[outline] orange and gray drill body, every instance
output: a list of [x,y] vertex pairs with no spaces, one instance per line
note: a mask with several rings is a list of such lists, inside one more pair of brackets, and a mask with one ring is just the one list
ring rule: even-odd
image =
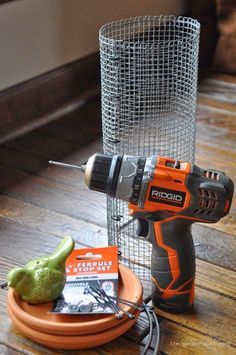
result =
[[[130,214],[139,221],[138,235],[145,237],[152,245],[151,269],[152,281],[152,299],[153,305],[167,311],[174,312],[187,312],[192,310],[194,301],[195,255],[191,230],[191,226],[194,222],[209,223],[214,223],[229,213],[234,188],[232,180],[221,171],[200,169],[197,165],[157,156],[146,158],[136,156],[120,155],[109,156],[97,152],[90,158],[86,164],[80,167],[85,174],[85,182],[90,189],[102,192],[129,203]],[[59,165],[70,166],[58,163]]]
[[130,214],[139,221],[138,235],[145,237],[152,245],[151,272],[153,284],[152,301],[154,305],[167,311],[176,312],[184,312],[192,310],[194,298],[195,261],[195,254],[191,230],[191,226],[194,222],[209,223],[214,223],[229,213],[234,188],[232,180],[221,171],[211,170],[204,170],[195,165],[181,161],[155,156],[146,158],[122,155],[109,156],[98,153],[90,158],[84,167],[85,181],[90,189],[103,192],[110,196],[129,202]]

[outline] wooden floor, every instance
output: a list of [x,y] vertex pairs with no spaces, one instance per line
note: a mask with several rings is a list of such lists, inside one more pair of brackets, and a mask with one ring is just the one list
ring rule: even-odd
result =
[[[50,124],[8,143],[0,148],[0,281],[5,280],[7,272],[13,267],[22,265],[31,258],[51,252],[62,236],[70,233],[79,245],[106,246],[106,237],[105,196],[97,193],[91,204],[91,194],[84,185],[81,173],[48,166],[48,159],[56,159],[76,163],[83,161],[93,153],[101,149],[99,101],[94,101],[80,109],[77,115]],[[236,238],[236,199],[234,201],[230,215],[215,225],[194,225],[193,231],[197,257],[196,298],[196,313],[192,315],[173,315],[157,310],[161,323],[161,354],[236,354],[235,317],[235,275],[236,261],[235,254]],[[197,146],[196,163],[203,167],[212,167],[224,171],[234,179],[236,175],[236,78],[224,75],[211,75],[203,80],[199,87]],[[0,354],[58,354],[63,352],[54,351],[34,343],[22,336],[9,320],[6,309],[7,290],[0,290]],[[74,352],[72,354],[138,354],[142,349],[145,342],[144,332],[148,324],[144,316],[139,318],[133,329],[120,338],[100,348],[88,351]],[[93,117],[97,119],[90,125]]]

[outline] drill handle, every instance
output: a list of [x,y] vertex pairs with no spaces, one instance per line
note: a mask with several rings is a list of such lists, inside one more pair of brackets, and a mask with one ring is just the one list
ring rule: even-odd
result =
[[191,225],[193,221],[179,217],[171,217],[158,221],[148,220],[149,226],[149,231],[147,239],[153,244],[151,262],[152,286],[152,297],[153,305],[167,311],[179,313],[182,312],[189,312],[193,310],[194,289],[195,267],[195,255],[193,241],[191,231]]

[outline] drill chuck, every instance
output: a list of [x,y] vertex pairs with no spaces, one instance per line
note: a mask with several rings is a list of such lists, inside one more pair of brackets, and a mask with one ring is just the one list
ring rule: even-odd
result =
[[119,175],[121,165],[122,161],[122,156],[118,155],[112,156],[105,155],[101,153],[97,153],[90,157],[85,167],[85,182],[89,188],[89,189],[105,193],[111,197],[115,197],[116,193],[117,183]]
[[142,182],[146,160],[145,158],[122,155],[109,156],[101,153],[97,153],[90,157],[85,167],[85,182],[89,188],[89,189],[105,193],[110,196],[135,204],[138,204],[140,194],[142,186]]

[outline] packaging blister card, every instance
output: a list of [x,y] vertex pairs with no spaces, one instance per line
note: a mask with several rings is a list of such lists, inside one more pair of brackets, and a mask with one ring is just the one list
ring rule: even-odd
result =
[[118,293],[118,249],[115,245],[111,247],[80,249],[75,249],[68,258],[66,262],[66,283],[61,297],[54,302],[52,309],[50,313],[69,314],[94,314],[115,313],[115,310],[111,306],[111,304],[103,301],[98,297],[96,298],[92,295],[94,290],[104,290],[107,295],[113,298],[114,296],[114,303]]

